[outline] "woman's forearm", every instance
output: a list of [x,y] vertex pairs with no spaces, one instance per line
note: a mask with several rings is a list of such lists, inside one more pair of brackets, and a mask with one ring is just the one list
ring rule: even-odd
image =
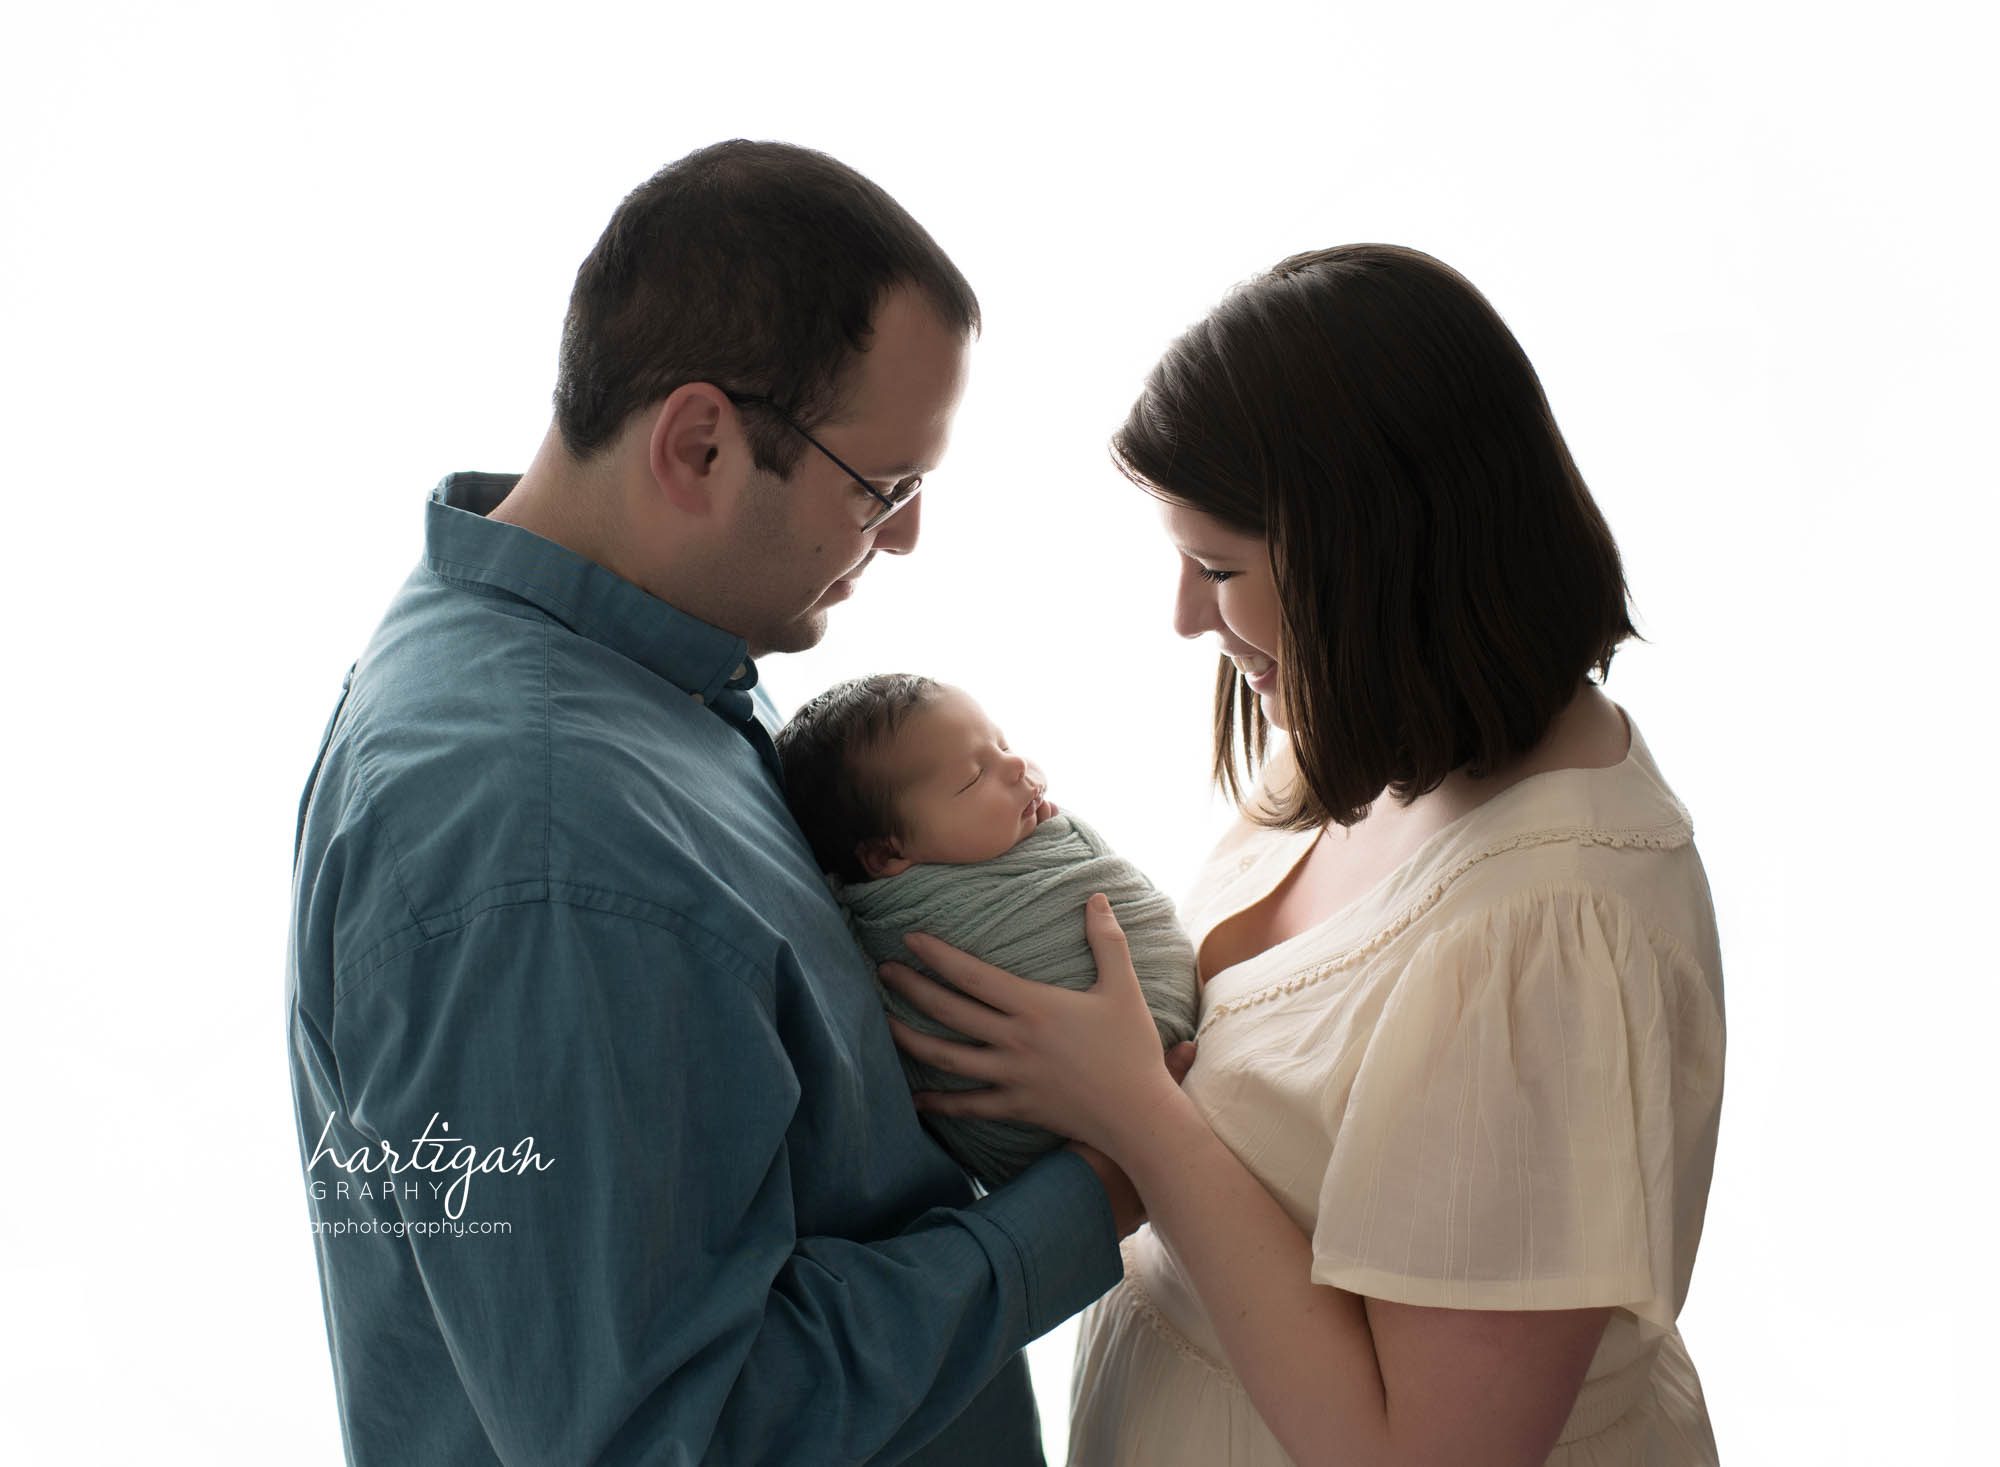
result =
[[1176,1089],[1121,1143],[1117,1156],[1142,1198],[1153,1226],[1172,1244],[1211,1319],[1233,1369],[1262,1417],[1300,1467],[1322,1462],[1384,1467],[1391,1461],[1384,1385],[1361,1297],[1312,1282],[1310,1240],[1212,1131],[1191,1102]]

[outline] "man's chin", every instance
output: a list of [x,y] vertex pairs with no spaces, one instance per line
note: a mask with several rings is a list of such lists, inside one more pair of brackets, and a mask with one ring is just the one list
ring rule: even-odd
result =
[[760,656],[770,653],[792,653],[805,651],[819,644],[826,634],[829,621],[824,610],[815,609],[770,630],[765,638],[762,651],[753,651],[753,655]]

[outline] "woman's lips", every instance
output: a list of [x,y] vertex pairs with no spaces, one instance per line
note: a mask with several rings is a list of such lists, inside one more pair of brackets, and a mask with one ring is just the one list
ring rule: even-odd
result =
[[1262,693],[1275,689],[1277,665],[1274,659],[1258,654],[1241,654],[1233,653],[1229,656],[1238,671],[1255,691]]

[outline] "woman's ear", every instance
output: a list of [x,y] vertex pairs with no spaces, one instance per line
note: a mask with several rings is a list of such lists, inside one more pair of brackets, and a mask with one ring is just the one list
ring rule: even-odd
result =
[[870,879],[879,879],[900,874],[915,863],[902,855],[898,844],[892,837],[871,837],[857,844],[855,850],[856,858]]

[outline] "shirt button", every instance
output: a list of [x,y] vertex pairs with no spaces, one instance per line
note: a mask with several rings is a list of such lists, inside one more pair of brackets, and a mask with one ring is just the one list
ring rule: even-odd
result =
[[700,692],[690,693],[691,700],[696,704],[699,705],[705,704],[705,698]]

